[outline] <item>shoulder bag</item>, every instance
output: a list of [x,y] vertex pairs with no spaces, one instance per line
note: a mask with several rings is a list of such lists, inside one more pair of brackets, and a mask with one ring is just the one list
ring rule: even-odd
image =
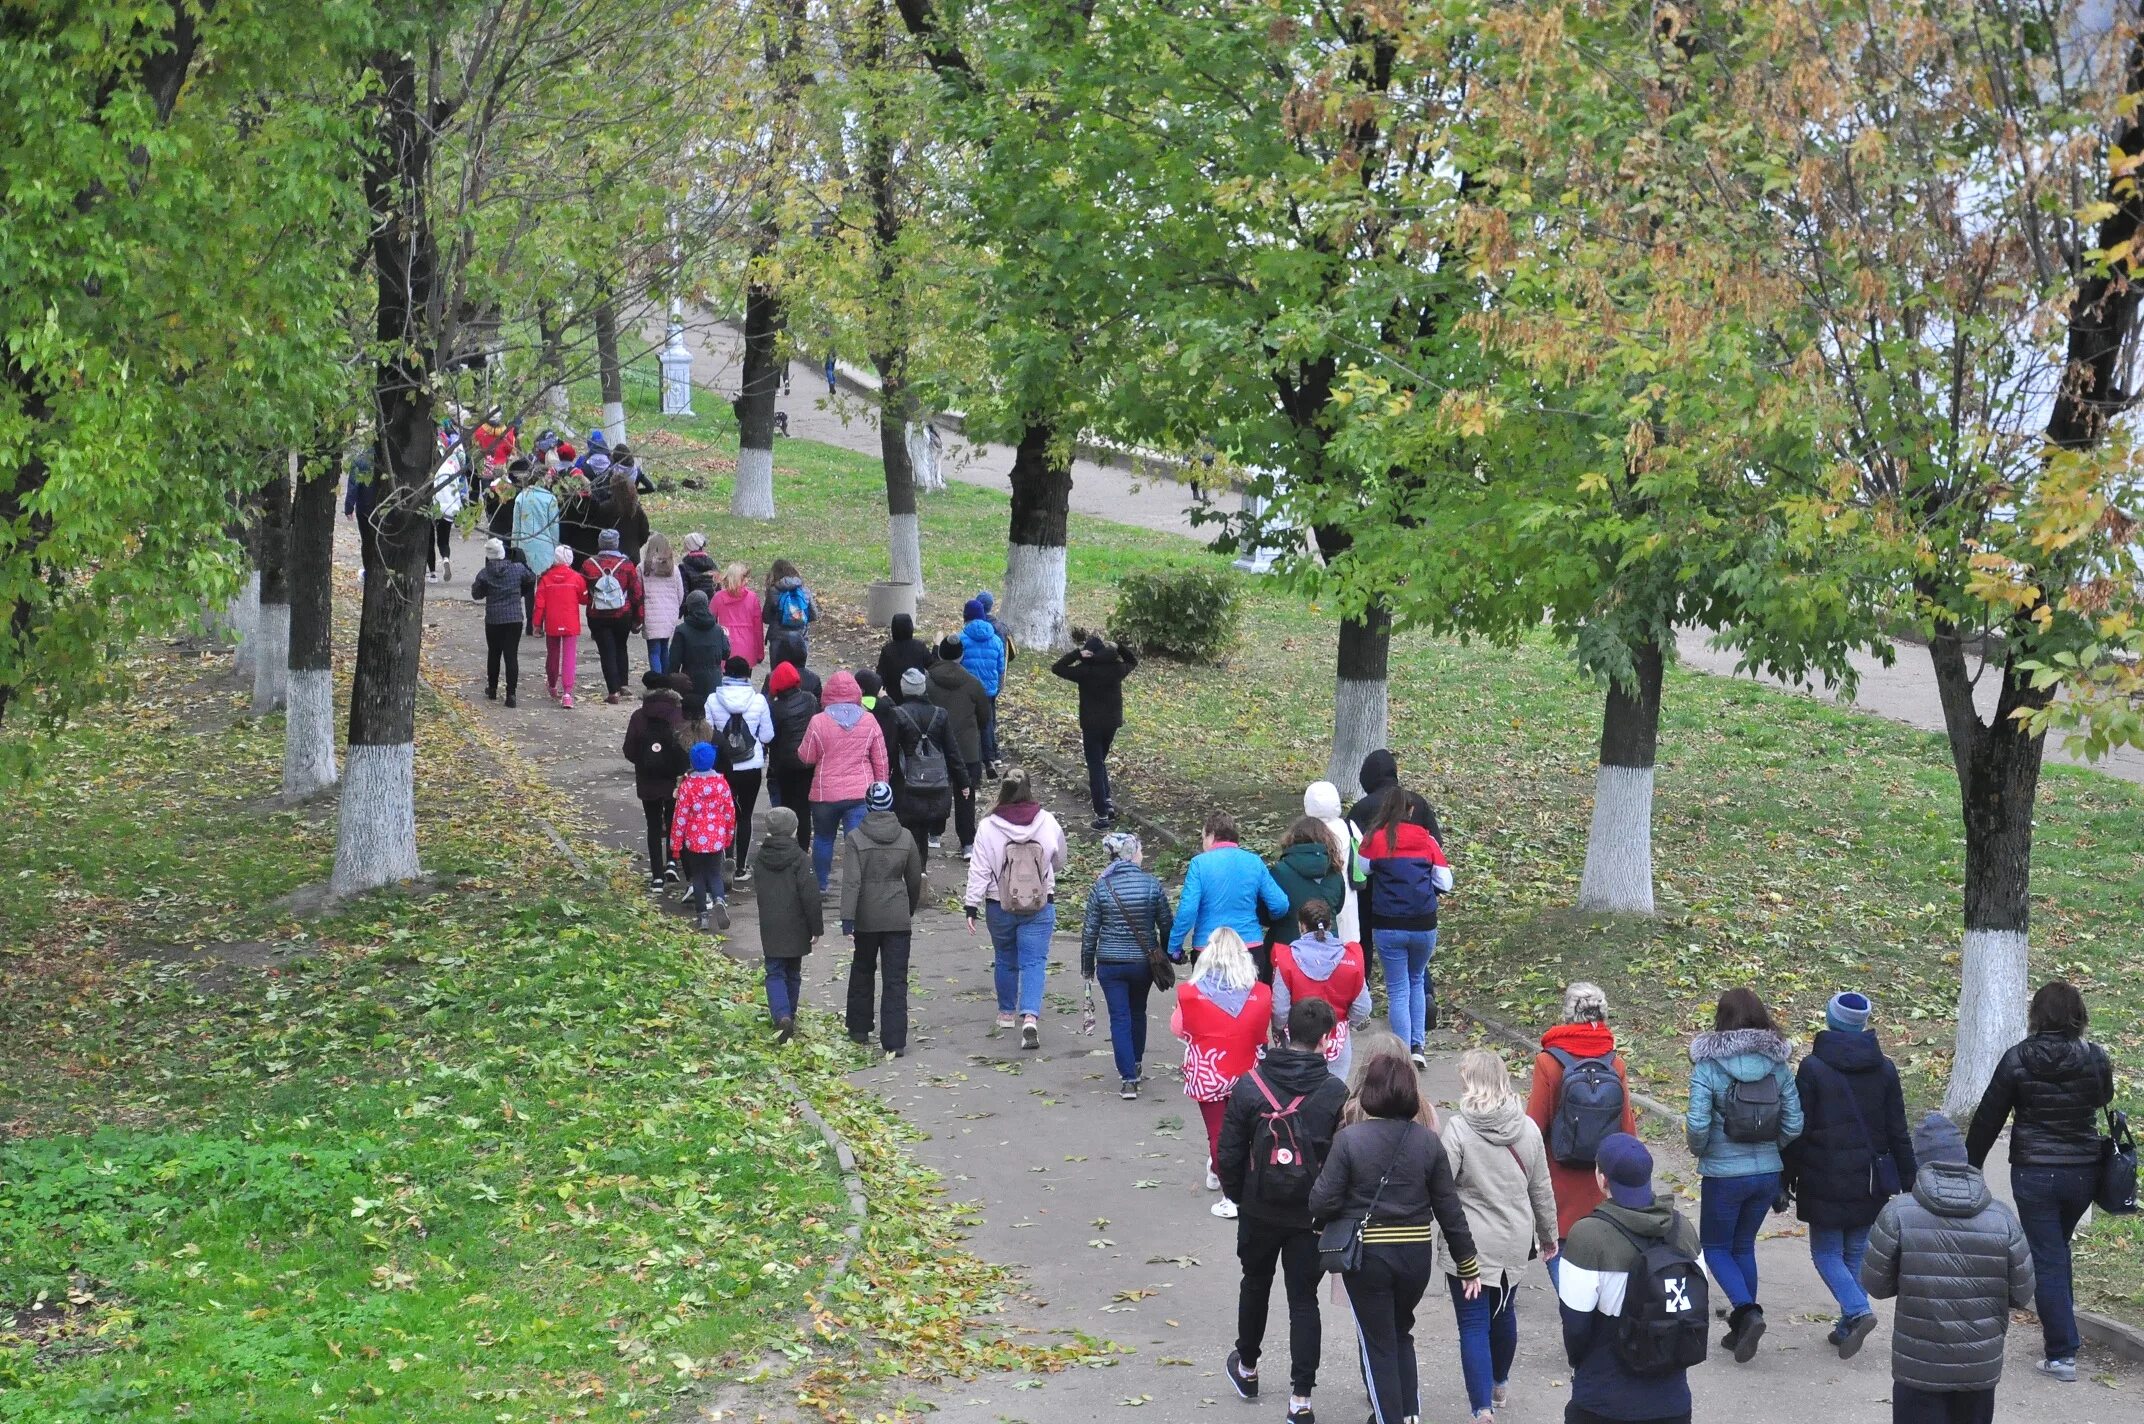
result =
[[1840,1083],[1854,1118],[1871,1154],[1870,1187],[1872,1195],[1886,1202],[1899,1194],[1903,1187],[1895,1156],[1886,1148],[1879,1148],[1876,1139],[1870,1130],[1853,1091],[1851,1080],[1835,1068],[1812,1055],[1810,1060]]
[[1155,988],[1166,991],[1175,986],[1175,968],[1165,954],[1143,934],[1127,910],[1105,870],[1100,880],[1101,886],[1108,894],[1135,941],[1146,957]]
[[2095,1200],[2098,1207],[2109,1214],[2124,1215],[2136,1213],[2139,1208],[2138,1174],[2139,1170],[2138,1150],[2126,1116],[2109,1106],[2106,1110],[2108,1132],[2102,1139],[2102,1157]]

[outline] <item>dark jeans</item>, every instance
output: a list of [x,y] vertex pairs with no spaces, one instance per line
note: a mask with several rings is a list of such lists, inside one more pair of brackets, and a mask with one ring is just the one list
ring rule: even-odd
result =
[[1491,1409],[1494,1386],[1507,1383],[1517,1347],[1516,1288],[1504,1289],[1484,1284],[1477,1298],[1467,1300],[1460,1279],[1447,1275],[1447,1283],[1456,1316],[1462,1373],[1471,1413]]
[[812,767],[804,767],[794,770],[777,768],[774,773],[774,781],[778,794],[778,804],[795,812],[797,816],[797,838],[800,848],[810,849],[811,823],[809,811],[809,791],[813,775]]
[[2071,1236],[2096,1192],[2097,1167],[2079,1166],[2053,1167],[2012,1166],[2011,1179],[2016,1210],[2030,1250],[2035,1273],[2035,1307],[2041,1322],[2046,1359],[2073,1359],[2080,1348],[2073,1303]]
[[989,699],[988,706],[980,729],[981,751],[985,763],[994,763],[1000,760],[1000,750],[997,733],[997,698],[993,694]]
[[764,961],[766,992],[771,1018],[778,1023],[786,1019],[793,1019],[800,1007],[802,982],[800,958],[769,958]]
[[670,638],[644,638],[650,670],[659,673],[667,671],[667,666]]
[[1096,966],[1096,978],[1107,1004],[1111,1043],[1118,1075],[1121,1080],[1135,1080],[1140,1078],[1147,1033],[1147,1002],[1154,981],[1145,961],[1129,962],[1099,961]]
[[1642,1421],[1628,1421],[1611,1419],[1606,1416],[1600,1415],[1573,1402],[1566,1405],[1564,1413],[1564,1424],[1691,1424],[1692,1415],[1687,1412],[1677,1415]]
[[1118,729],[1114,728],[1091,730],[1083,727],[1081,732],[1083,755],[1085,760],[1091,803],[1097,817],[1114,815],[1114,806],[1106,762]]
[[823,893],[829,885],[836,841],[862,822],[866,809],[863,800],[847,800],[835,802],[809,802],[813,867],[819,888]]
[[518,688],[518,646],[524,627],[518,623],[486,623],[485,628],[487,689],[497,692],[503,667],[507,693],[512,696]]
[[1780,1172],[1762,1172],[1733,1177],[1706,1177],[1702,1179],[1699,1232],[1707,1267],[1732,1305],[1738,1308],[1758,1302],[1756,1237],[1778,1193]]
[[1937,1392],[1918,1389],[1893,1380],[1892,1424],[1993,1424],[1995,1417],[1996,1393],[1995,1389]]
[[1308,1399],[1314,1388],[1322,1343],[1319,1289],[1323,1274],[1314,1230],[1281,1226],[1243,1216],[1238,1220],[1237,1251],[1242,1273],[1239,1294],[1236,1348],[1245,1367],[1255,1367],[1260,1358],[1276,1264],[1283,1273],[1289,1320],[1291,1394]]
[[439,561],[447,559],[451,555],[454,524],[451,519],[435,518],[430,521],[432,526],[432,536],[426,540],[426,561],[428,573],[434,572]]
[[626,688],[628,679],[630,629],[627,620],[592,617],[588,620],[591,634],[596,646],[607,693],[620,693]]
[[1416,1353],[1413,1331],[1415,1311],[1427,1287],[1433,1266],[1433,1250],[1429,1242],[1364,1244],[1360,1270],[1342,1276],[1355,1320],[1365,1373],[1370,1384],[1375,1424],[1397,1424],[1420,1413]]
[[883,990],[879,1011],[881,1044],[888,1053],[905,1049],[908,1029],[908,982],[912,932],[858,931],[854,937],[854,949],[848,981],[846,1025],[851,1038],[868,1038],[871,1031],[875,978],[883,973]]
[[691,890],[691,905],[695,911],[703,912],[719,900],[727,900],[723,870],[725,855],[721,852],[696,852],[687,850],[682,855],[684,868]]
[[668,864],[668,843],[675,803],[673,799],[643,800],[643,804],[651,877],[662,877]]
[[753,815],[756,809],[763,782],[764,770],[756,768],[742,771],[725,771],[723,775],[731,790],[736,809],[736,830],[732,848],[734,865],[740,873],[747,867]]
[[969,786],[964,789],[954,789],[953,823],[960,845],[965,848],[973,845],[977,826],[976,800],[984,769],[980,762],[966,763]]

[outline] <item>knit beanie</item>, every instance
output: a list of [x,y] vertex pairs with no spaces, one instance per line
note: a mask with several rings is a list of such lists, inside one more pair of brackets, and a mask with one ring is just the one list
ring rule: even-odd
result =
[[776,806],[768,811],[766,819],[767,840],[772,841],[795,837],[798,821],[797,814],[791,807]]
[[924,695],[927,689],[927,676],[923,669],[911,667],[902,673],[900,690],[904,697],[918,697]]
[[974,600],[980,605],[986,616],[994,607],[994,594],[989,590],[985,589],[978,592]]
[[893,790],[887,782],[874,782],[868,787],[865,800],[867,808],[873,810],[891,810],[894,803]]
[[599,551],[616,551],[620,548],[621,540],[620,531],[613,529],[607,529],[600,532],[599,537]]
[[970,599],[964,604],[962,616],[964,621],[971,622],[984,619],[987,611],[984,605],[977,599]]
[[1916,1162],[1923,1165],[1935,1162],[1967,1163],[1968,1156],[1964,1138],[1949,1118],[1938,1112],[1929,1112],[1915,1128],[1912,1135],[1912,1144]]
[[702,773],[712,771],[716,763],[716,751],[712,744],[703,741],[694,744],[690,754],[693,771]]
[[570,545],[560,544],[554,547],[554,566],[571,566],[575,558],[575,552]]
[[707,545],[707,538],[703,533],[693,532],[687,534],[684,538],[684,546],[688,552],[700,552],[705,550]]
[[938,654],[942,660],[957,662],[962,655],[962,644],[958,636],[946,635],[938,646]]
[[487,539],[484,549],[484,556],[488,559],[505,559],[505,545],[502,539],[495,538]]
[[778,696],[800,686],[800,676],[796,667],[788,663],[779,663],[773,668],[768,677],[766,685],[771,694]]
[[1829,1000],[1826,1013],[1827,1025],[1831,1030],[1854,1032],[1865,1030],[1872,1011],[1871,1000],[1856,991],[1841,991]]

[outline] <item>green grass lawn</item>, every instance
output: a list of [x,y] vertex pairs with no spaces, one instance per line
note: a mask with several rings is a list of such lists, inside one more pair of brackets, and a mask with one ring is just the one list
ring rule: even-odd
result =
[[[1805,1040],[1835,989],[1861,987],[1879,1001],[1879,1025],[1917,1103],[1939,1101],[1953,1034],[1962,844],[1954,778],[1943,738],[1747,683],[1672,671],[1665,695],[1653,836],[1662,913],[1651,922],[1593,920],[1570,912],[1584,855],[1602,695],[1545,636],[1506,650],[1403,633],[1393,643],[1391,744],[1409,781],[1438,803],[1462,891],[1449,904],[1435,972],[1447,996],[1525,1027],[1550,1023],[1563,982],[1589,976],[1607,986],[1636,1069],[1648,1088],[1673,1102],[1685,1092],[1687,1035],[1704,1025],[1718,991],[1737,982],[1758,988]],[[1299,811],[1301,787],[1322,774],[1331,714],[1334,615],[1263,583],[1251,584],[1242,646],[1222,668],[1148,660],[1127,688],[1128,721],[1112,763],[1127,799],[1189,833],[1207,805],[1225,805],[1250,822],[1247,841],[1269,848]],[[2034,976],[2069,976],[2084,988],[2132,1103],[2144,1080],[2144,833],[2144,790],[2092,773],[2051,765],[2042,780],[2035,856]],[[875,460],[805,441],[776,444],[778,521],[764,526],[729,519],[722,446],[662,438],[659,462],[709,478],[707,489],[658,497],[650,506],[658,528],[707,531],[718,560],[794,558],[832,609],[831,646],[864,649],[862,585],[886,572],[882,483]],[[1004,497],[959,483],[922,501],[927,633],[953,629],[960,600],[1003,579]],[[1119,575],[1163,564],[1218,559],[1184,540],[1073,516],[1068,561],[1072,621],[1104,623]],[[1015,739],[1077,765],[1074,693],[1033,658],[1016,664],[1004,710]],[[2099,1304],[2144,1319],[2144,1232],[2132,1222],[2094,1232],[2080,1267],[2082,1290]]]

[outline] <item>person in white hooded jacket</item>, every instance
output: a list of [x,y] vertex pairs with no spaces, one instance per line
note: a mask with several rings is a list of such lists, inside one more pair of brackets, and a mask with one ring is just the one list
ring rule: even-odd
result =
[[[999,1031],[1019,1026],[1023,1050],[1039,1049],[1039,1023],[1050,944],[1056,921],[1054,903],[1055,877],[1068,863],[1068,846],[1059,821],[1035,801],[1027,772],[1012,767],[1002,779],[997,806],[978,826],[964,892],[965,915],[971,936],[976,933],[978,918],[986,918],[994,949]],[[1038,909],[1018,913],[1005,902],[1011,893],[1003,888],[1015,853],[1021,859],[1023,876],[1034,864],[1038,855],[1043,902]]]
[[1334,916],[1333,933],[1343,943],[1360,944],[1359,892],[1366,876],[1359,857],[1360,831],[1343,816],[1339,791],[1333,783],[1321,780],[1310,784],[1302,797],[1304,813],[1323,823],[1335,846],[1340,849],[1349,892]]
[[748,756],[723,756],[723,775],[730,785],[737,812],[737,829],[732,845],[734,865],[733,880],[741,883],[750,879],[748,856],[752,820],[765,776],[767,746],[774,740],[775,728],[768,701],[750,682],[751,666],[744,658],[732,655],[724,663],[722,681],[706,699],[705,716],[714,730],[717,749],[724,747],[726,733],[733,719],[741,719],[752,745]]

